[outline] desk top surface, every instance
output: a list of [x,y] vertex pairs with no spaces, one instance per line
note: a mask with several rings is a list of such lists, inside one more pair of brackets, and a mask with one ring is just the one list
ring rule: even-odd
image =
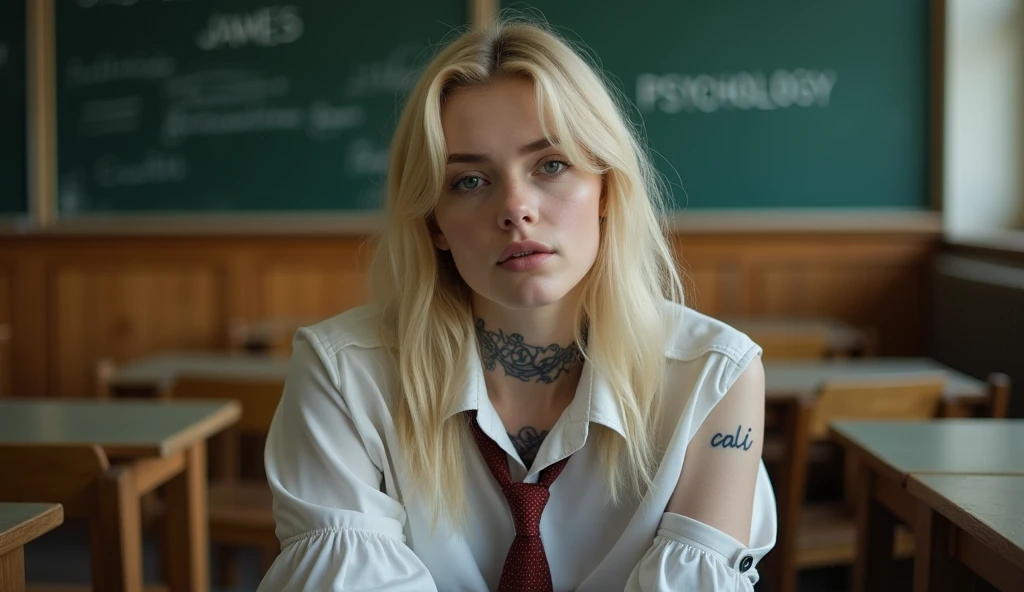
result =
[[1008,419],[942,419],[930,421],[901,421],[879,422],[840,421],[831,423],[831,431],[834,437],[849,448],[863,454],[868,462],[902,484],[910,474],[919,473],[962,474],[991,474],[1024,475],[1024,420]]
[[853,358],[853,359],[793,361],[764,361],[767,398],[772,399],[790,398],[811,395],[826,381],[842,382],[882,380],[892,378],[942,377],[945,381],[944,399],[981,399],[987,397],[987,386],[985,382],[966,375],[929,358]]
[[986,544],[1024,570],[1024,475],[1008,476],[982,475],[928,475],[911,475],[907,488],[910,493],[968,533]]
[[238,421],[242,407],[235,401],[188,401],[31,399],[13,400],[0,400],[0,444],[99,444],[110,457],[166,457],[184,449],[198,441],[206,439]]
[[63,521],[63,509],[60,504],[44,503],[0,503],[0,556],[37,538],[59,526]]

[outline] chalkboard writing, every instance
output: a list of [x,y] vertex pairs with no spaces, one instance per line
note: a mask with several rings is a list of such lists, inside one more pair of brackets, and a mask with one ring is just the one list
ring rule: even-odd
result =
[[0,3],[0,217],[25,215],[28,210],[27,185],[26,128],[26,3],[22,0],[11,0]]
[[557,30],[597,55],[604,70],[629,102],[634,120],[644,124],[659,169],[671,184],[677,208],[862,207],[925,208],[927,204],[928,0],[825,2],[817,0],[694,0],[627,3],[615,0],[534,0],[510,3],[511,7],[541,13]]
[[58,207],[62,216],[134,212],[271,211],[305,210],[364,211],[379,207],[387,158],[387,147],[403,96],[442,40],[466,23],[466,1],[339,2],[335,0],[237,0],[212,3],[195,0],[58,0],[56,14],[58,110]]

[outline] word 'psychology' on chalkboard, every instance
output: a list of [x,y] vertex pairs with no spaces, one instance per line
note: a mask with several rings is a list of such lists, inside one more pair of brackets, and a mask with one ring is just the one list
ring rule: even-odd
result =
[[541,15],[558,31],[596,57],[611,82],[628,102],[634,121],[643,125],[660,171],[671,186],[677,208],[874,207],[920,209],[927,207],[928,78],[929,0],[864,0],[854,3],[807,0],[730,0],[690,0],[639,4],[609,0],[532,0],[511,2],[510,7]]

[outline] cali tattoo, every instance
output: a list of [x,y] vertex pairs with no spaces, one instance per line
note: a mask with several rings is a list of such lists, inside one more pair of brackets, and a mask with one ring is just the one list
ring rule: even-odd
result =
[[752,447],[754,442],[749,440],[752,429],[748,427],[741,443],[740,438],[742,430],[742,424],[737,429],[735,435],[729,434],[716,433],[711,439],[711,446],[713,447],[741,449],[745,451]]
[[506,375],[513,376],[524,382],[533,380],[537,382],[552,383],[561,375],[583,361],[583,355],[575,343],[563,348],[559,345],[537,346],[525,344],[523,336],[517,333],[505,334],[500,328],[497,332],[486,330],[483,319],[476,319],[476,330],[484,365],[489,370],[494,370],[499,363],[504,368]]
[[531,466],[538,452],[543,441],[549,432],[547,429],[539,433],[536,428],[527,426],[521,429],[517,435],[507,433],[519,456],[527,468]]

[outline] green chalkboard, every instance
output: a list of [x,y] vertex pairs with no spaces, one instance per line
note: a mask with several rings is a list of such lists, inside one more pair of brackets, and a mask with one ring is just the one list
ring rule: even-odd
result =
[[24,215],[28,211],[27,188],[26,125],[26,0],[6,0],[0,3],[0,216],[6,217]]
[[333,0],[217,0],[56,0],[58,160],[58,209],[62,217],[110,213],[330,211],[362,211],[379,207],[386,164],[386,152],[402,97],[440,42],[467,23],[467,0],[390,0],[361,2]]
[[544,16],[555,29],[574,42],[586,45],[631,104],[633,119],[643,122],[659,170],[667,177],[677,208],[874,207],[916,209],[927,208],[928,0],[860,0],[852,3],[812,0],[662,0],[657,2],[610,0],[532,0],[528,2],[509,2],[504,6]]

